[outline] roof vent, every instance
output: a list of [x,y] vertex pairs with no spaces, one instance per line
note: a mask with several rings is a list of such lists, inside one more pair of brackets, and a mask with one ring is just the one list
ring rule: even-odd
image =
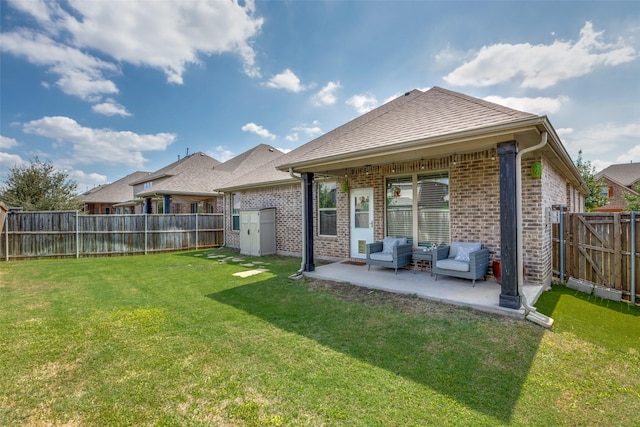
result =
[[406,96],[410,95],[411,91],[407,92],[403,95]]

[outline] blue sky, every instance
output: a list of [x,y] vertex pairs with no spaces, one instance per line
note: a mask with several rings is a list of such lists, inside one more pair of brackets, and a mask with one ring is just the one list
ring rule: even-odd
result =
[[154,171],[188,153],[202,151],[223,162],[263,142],[289,151],[406,91],[439,86],[548,117],[575,161],[579,152],[599,170],[611,164],[640,160],[640,2],[589,2],[283,1],[244,2],[177,0],[47,2],[35,0],[0,0],[0,180],[11,167],[26,164],[36,157],[69,172],[81,191],[116,180],[136,170]]

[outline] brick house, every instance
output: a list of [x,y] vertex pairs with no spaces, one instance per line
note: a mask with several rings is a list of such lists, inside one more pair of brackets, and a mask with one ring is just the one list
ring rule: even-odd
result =
[[640,181],[640,163],[627,163],[625,164],[616,164],[608,167],[596,174],[595,178],[602,182],[602,195],[608,196],[608,201],[606,205],[593,209],[597,212],[620,212],[626,210],[627,203],[624,197],[625,194],[638,195],[636,188]]
[[191,154],[152,173],[148,173],[144,176],[130,183],[133,187],[133,194],[137,201],[136,208],[136,213],[219,213],[223,212],[222,195],[214,189],[225,184],[236,175],[243,175],[253,170],[264,162],[277,158],[284,153],[266,144],[262,144],[223,163],[201,152]]
[[130,184],[149,175],[150,172],[138,171],[130,174],[112,183],[99,186],[84,193],[79,196],[83,204],[83,213],[88,214],[125,214],[134,213],[135,206],[133,190]]
[[[234,178],[232,184],[219,189],[225,193],[226,246],[239,246],[237,215],[241,209],[276,208],[277,253],[302,256],[302,270],[314,271],[314,258],[337,260],[364,258],[364,243],[382,240],[386,235],[407,237],[416,246],[455,241],[480,241],[489,248],[493,259],[501,259],[503,266],[501,305],[511,308],[520,308],[516,279],[517,229],[522,226],[522,249],[527,281],[548,285],[552,277],[551,256],[551,207],[563,204],[568,211],[582,212],[587,188],[547,117],[526,113],[434,86],[428,91],[413,90],[317,138],[247,175]],[[517,169],[521,170],[521,197],[517,196],[519,187]],[[522,203],[522,218],[517,218],[519,199]]]

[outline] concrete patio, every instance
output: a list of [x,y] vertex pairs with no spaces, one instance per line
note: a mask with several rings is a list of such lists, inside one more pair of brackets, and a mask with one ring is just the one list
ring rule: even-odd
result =
[[[339,262],[315,267],[315,271],[303,273],[306,277],[339,282],[345,282],[364,287],[405,294],[413,294],[421,298],[475,309],[480,311],[523,319],[525,314],[524,309],[516,310],[505,308],[499,306],[499,296],[501,292],[501,287],[493,278],[486,280],[477,280],[474,288],[470,280],[439,276],[437,282],[429,271],[418,271],[414,274],[413,269],[400,269],[396,276],[393,269],[373,266],[368,270],[366,265],[357,265],[345,262]],[[534,305],[540,295],[544,290],[542,285],[524,284],[523,292],[529,304]]]

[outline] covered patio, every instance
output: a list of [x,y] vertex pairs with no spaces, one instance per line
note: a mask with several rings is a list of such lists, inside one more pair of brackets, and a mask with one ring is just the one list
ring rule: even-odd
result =
[[[437,282],[429,271],[419,271],[413,272],[413,267],[405,269],[400,269],[396,276],[393,269],[372,266],[369,271],[366,264],[362,265],[346,262],[337,262],[320,266],[316,266],[315,271],[304,272],[305,277],[348,283],[369,288],[404,294],[413,294],[421,298],[469,308],[489,313],[509,316],[520,319],[524,319],[525,313],[524,308],[516,309],[505,308],[499,305],[501,286],[492,278],[477,281],[474,288],[470,280],[439,276]],[[522,291],[530,305],[534,305],[538,298],[544,290],[544,286],[525,283]]]

